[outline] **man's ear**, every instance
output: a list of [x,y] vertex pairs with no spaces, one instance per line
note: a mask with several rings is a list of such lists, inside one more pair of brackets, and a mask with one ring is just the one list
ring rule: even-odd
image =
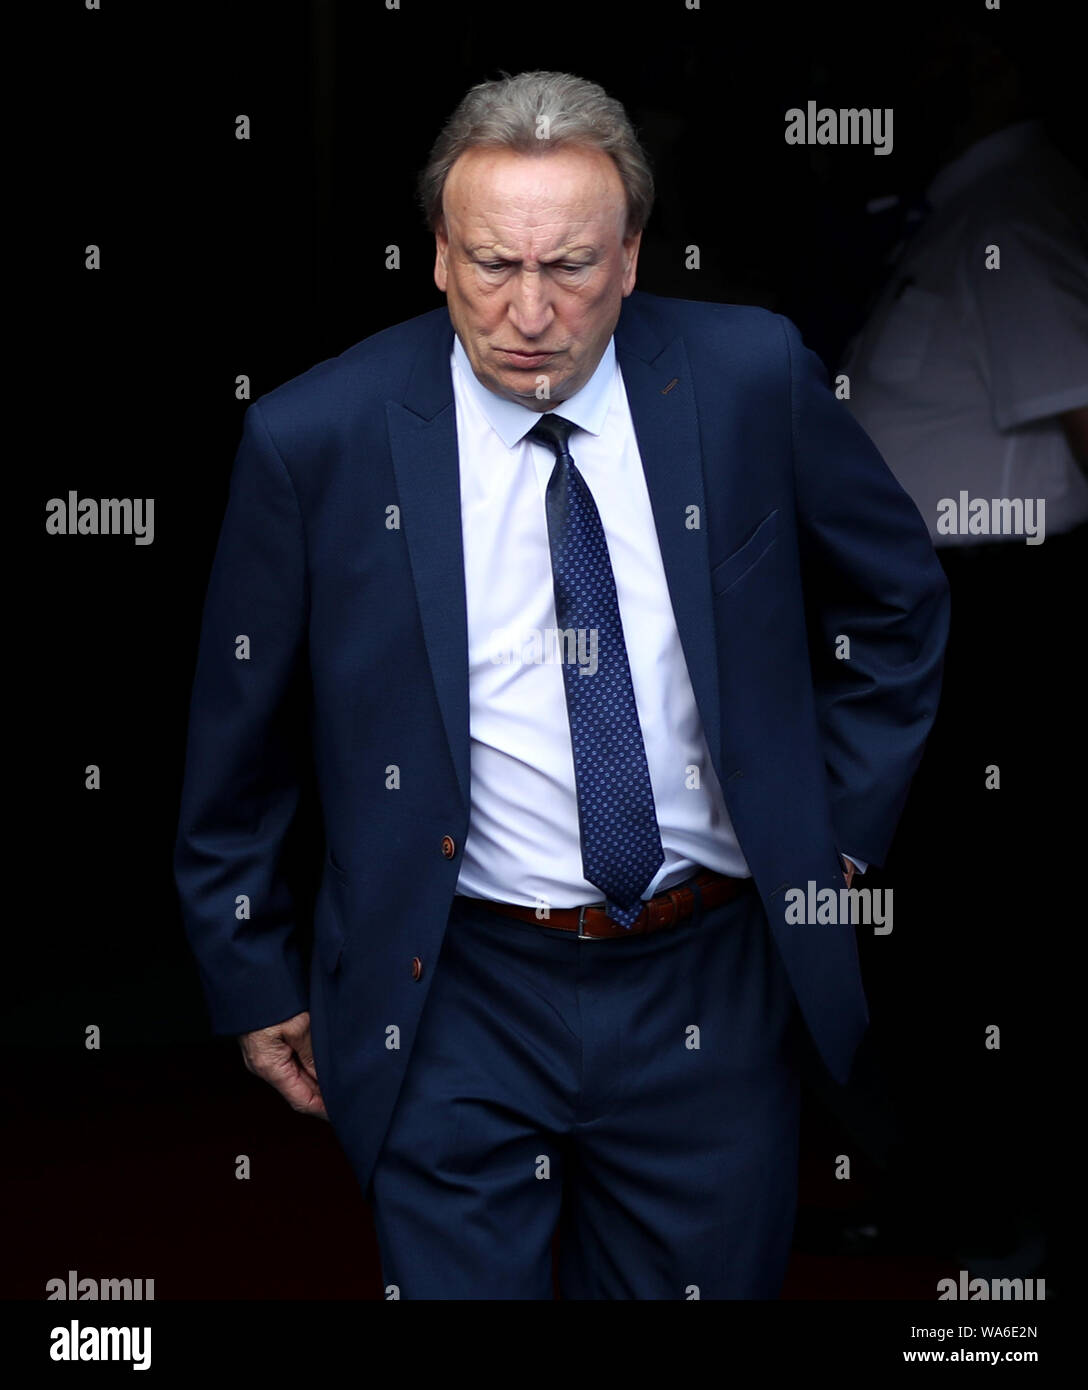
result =
[[444,223],[440,222],[435,231],[436,251],[434,273],[434,279],[437,287],[441,292],[445,293],[447,287],[448,273],[448,256],[449,246]]
[[640,248],[642,232],[640,231],[630,236],[625,238],[623,242],[623,253],[625,265],[623,283],[623,296],[627,297],[635,287],[638,256]]

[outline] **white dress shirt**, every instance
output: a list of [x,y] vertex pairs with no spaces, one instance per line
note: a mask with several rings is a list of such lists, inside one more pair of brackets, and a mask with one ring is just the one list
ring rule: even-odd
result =
[[[470,896],[557,909],[601,901],[602,893],[583,877],[572,744],[557,642],[554,594],[544,495],[556,459],[549,447],[524,438],[540,414],[493,393],[479,382],[456,335],[451,360],[456,408],[469,650],[471,769],[470,823],[456,891]],[[611,339],[594,374],[582,389],[555,409],[576,425],[569,450],[596,502],[607,541],[665,858],[643,897],[672,886],[701,867],[738,877],[749,876],[709,755],[674,617],[645,478],[619,366]]]
[[[1044,136],[1038,122],[1024,120],[982,138],[939,172],[925,193],[933,209],[906,246],[890,282],[848,354],[844,370],[850,378],[850,408],[919,509],[936,546],[1013,539],[983,534],[945,534],[936,530],[942,498],[1045,498],[1045,532],[1059,534],[1088,519],[1088,489],[1057,415],[1088,404],[1088,206],[1084,181]],[[999,247],[1000,269],[987,269],[986,247]]]

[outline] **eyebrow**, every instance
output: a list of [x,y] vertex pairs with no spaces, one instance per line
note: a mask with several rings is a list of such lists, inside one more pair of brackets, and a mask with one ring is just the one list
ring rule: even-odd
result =
[[[597,254],[598,248],[586,245],[562,249],[557,255],[547,259],[541,258],[541,264],[548,264],[561,262],[575,256],[586,254],[592,255]],[[491,246],[484,244],[467,247],[468,251],[473,257],[508,261],[513,262],[519,259],[508,255]]]

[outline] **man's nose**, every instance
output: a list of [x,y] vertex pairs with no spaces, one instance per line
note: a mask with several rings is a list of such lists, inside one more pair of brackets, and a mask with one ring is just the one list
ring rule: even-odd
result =
[[547,279],[539,272],[521,269],[513,279],[508,312],[512,324],[526,338],[539,337],[548,327],[554,316]]

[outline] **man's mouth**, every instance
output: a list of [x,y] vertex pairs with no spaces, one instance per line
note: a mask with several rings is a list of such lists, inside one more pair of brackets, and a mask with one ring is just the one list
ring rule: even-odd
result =
[[542,365],[554,356],[554,352],[527,352],[500,348],[496,350],[509,361],[511,365],[528,368]]

